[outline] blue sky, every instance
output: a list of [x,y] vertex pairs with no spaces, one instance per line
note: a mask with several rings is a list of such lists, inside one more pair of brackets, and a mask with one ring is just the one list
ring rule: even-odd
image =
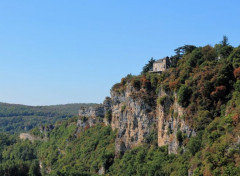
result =
[[236,46],[240,45],[240,9],[240,1],[236,0],[203,0],[199,1],[187,0],[180,1],[146,0],[72,0],[43,0],[39,1],[31,0],[0,0],[0,7],[0,101],[5,102],[32,105],[44,105],[86,102],[102,102],[105,96],[109,96],[111,87],[128,73],[139,74],[142,68],[152,56],[156,59],[173,55],[173,49],[186,44],[192,44],[198,46],[209,44],[213,45],[220,42],[223,35],[227,35],[231,45]]

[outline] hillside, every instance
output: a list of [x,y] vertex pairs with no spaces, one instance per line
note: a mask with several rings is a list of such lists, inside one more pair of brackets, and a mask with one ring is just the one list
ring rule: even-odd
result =
[[25,131],[27,131],[37,126],[45,124],[53,124],[57,121],[79,115],[78,114],[78,110],[79,110],[81,106],[92,106],[97,104],[86,104],[82,103],[68,104],[62,105],[40,106],[30,106],[14,104],[0,103],[0,132],[6,132],[15,133]]
[[213,46],[207,45],[203,47],[197,47],[189,44],[176,49],[176,55],[169,58],[172,66],[159,73],[149,73],[153,66],[152,60],[145,66],[142,73],[136,76],[128,75],[111,88],[111,97],[103,102],[105,117],[97,117],[92,113],[85,116],[71,118],[57,122],[54,126],[50,125],[35,128],[30,131],[29,138],[34,139],[32,143],[28,140],[20,140],[15,136],[4,134],[0,134],[0,175],[69,175],[73,176],[104,175],[128,176],[137,175],[144,176],[148,175],[161,176],[240,176],[240,66],[240,48],[229,45],[225,37],[222,42]]

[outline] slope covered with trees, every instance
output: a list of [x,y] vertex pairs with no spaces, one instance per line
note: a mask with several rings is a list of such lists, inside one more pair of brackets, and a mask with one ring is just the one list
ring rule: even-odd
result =
[[78,115],[78,111],[81,106],[88,106],[97,105],[95,104],[86,104],[82,103],[70,104],[62,105],[40,106],[30,106],[14,104],[0,103],[0,132],[5,132],[16,133],[20,132],[27,131],[37,126],[38,126],[46,124],[54,124],[56,121],[72,117]]

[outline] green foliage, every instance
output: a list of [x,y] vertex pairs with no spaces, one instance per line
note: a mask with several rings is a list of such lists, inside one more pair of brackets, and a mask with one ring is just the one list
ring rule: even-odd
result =
[[228,62],[232,63],[233,67],[236,68],[240,67],[240,46],[238,47],[233,49],[232,53],[230,54],[227,60],[228,60]]
[[203,62],[204,61],[202,57],[203,57],[202,50],[202,48],[197,48],[195,49],[194,49],[189,58],[187,61],[187,65],[191,67],[194,67],[198,65],[201,65]]
[[208,125],[212,120],[212,114],[207,110],[201,110],[200,112],[199,110],[196,120],[194,122],[194,128],[199,131],[205,129],[206,125],[207,127]]
[[152,129],[148,135],[146,137],[146,141],[145,139],[146,143],[151,144],[157,146],[158,145],[157,141],[158,137],[157,139],[158,135],[157,137],[157,131],[153,129]]
[[174,50],[177,56],[183,56],[184,54],[188,54],[192,52],[196,47],[197,46],[191,45],[183,45],[185,46],[179,47],[178,48]]
[[124,154],[122,158],[118,158],[110,168],[109,176],[110,175],[122,176],[129,175],[154,175],[158,176],[163,175],[168,175],[164,170],[167,164],[173,160],[173,157],[169,156],[167,153],[167,148],[165,147],[158,148],[158,147],[141,146],[128,151]]
[[235,84],[234,85],[234,89],[239,92],[240,92],[240,80],[237,80]]
[[131,81],[131,85],[136,89],[139,90],[141,87],[141,83],[139,79],[137,78],[136,78]]
[[200,150],[201,146],[201,142],[202,142],[200,134],[199,136],[193,137],[191,138],[187,144],[187,147],[189,151],[192,155],[194,155]]
[[0,132],[4,132],[15,133],[19,132],[28,131],[34,128],[34,127],[46,124],[54,124],[56,121],[70,118],[71,117],[78,115],[78,111],[80,107],[80,106],[84,106],[97,105],[95,104],[68,104],[64,105],[42,106],[32,106],[18,105],[12,104],[0,103]]
[[142,71],[141,74],[144,74],[151,70],[152,70],[153,66],[153,63],[156,61],[152,58],[147,62],[149,63],[144,66]]
[[124,105],[126,104],[122,105],[121,110],[122,113],[126,108],[126,105]]
[[191,90],[188,86],[184,85],[182,85],[178,91],[177,95],[178,97],[178,103],[184,107],[188,106],[189,102],[189,97],[191,94]]
[[96,174],[101,167],[105,167],[107,170],[111,165],[114,158],[114,143],[115,135],[110,126],[104,127],[100,125],[87,129],[79,134],[75,134],[76,132],[76,126],[67,121],[62,123],[53,130],[50,135],[50,140],[41,144],[38,153],[40,158],[43,158],[43,164],[45,168],[50,167],[52,168],[51,175],[64,175],[72,173]]
[[112,111],[110,110],[106,112],[104,117],[107,121],[108,122],[110,123],[112,118]]
[[36,153],[36,146],[34,145],[29,141],[22,141],[18,140],[15,136],[12,136],[0,133],[0,175],[37,175],[35,176],[41,175],[40,172],[39,164]]

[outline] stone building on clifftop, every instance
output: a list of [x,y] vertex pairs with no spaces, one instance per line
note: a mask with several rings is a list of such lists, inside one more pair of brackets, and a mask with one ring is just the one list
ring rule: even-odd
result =
[[170,67],[171,63],[169,57],[165,57],[165,58],[157,60],[157,61],[153,63],[153,69],[150,71],[148,72],[153,73],[159,73],[159,74],[166,70]]

